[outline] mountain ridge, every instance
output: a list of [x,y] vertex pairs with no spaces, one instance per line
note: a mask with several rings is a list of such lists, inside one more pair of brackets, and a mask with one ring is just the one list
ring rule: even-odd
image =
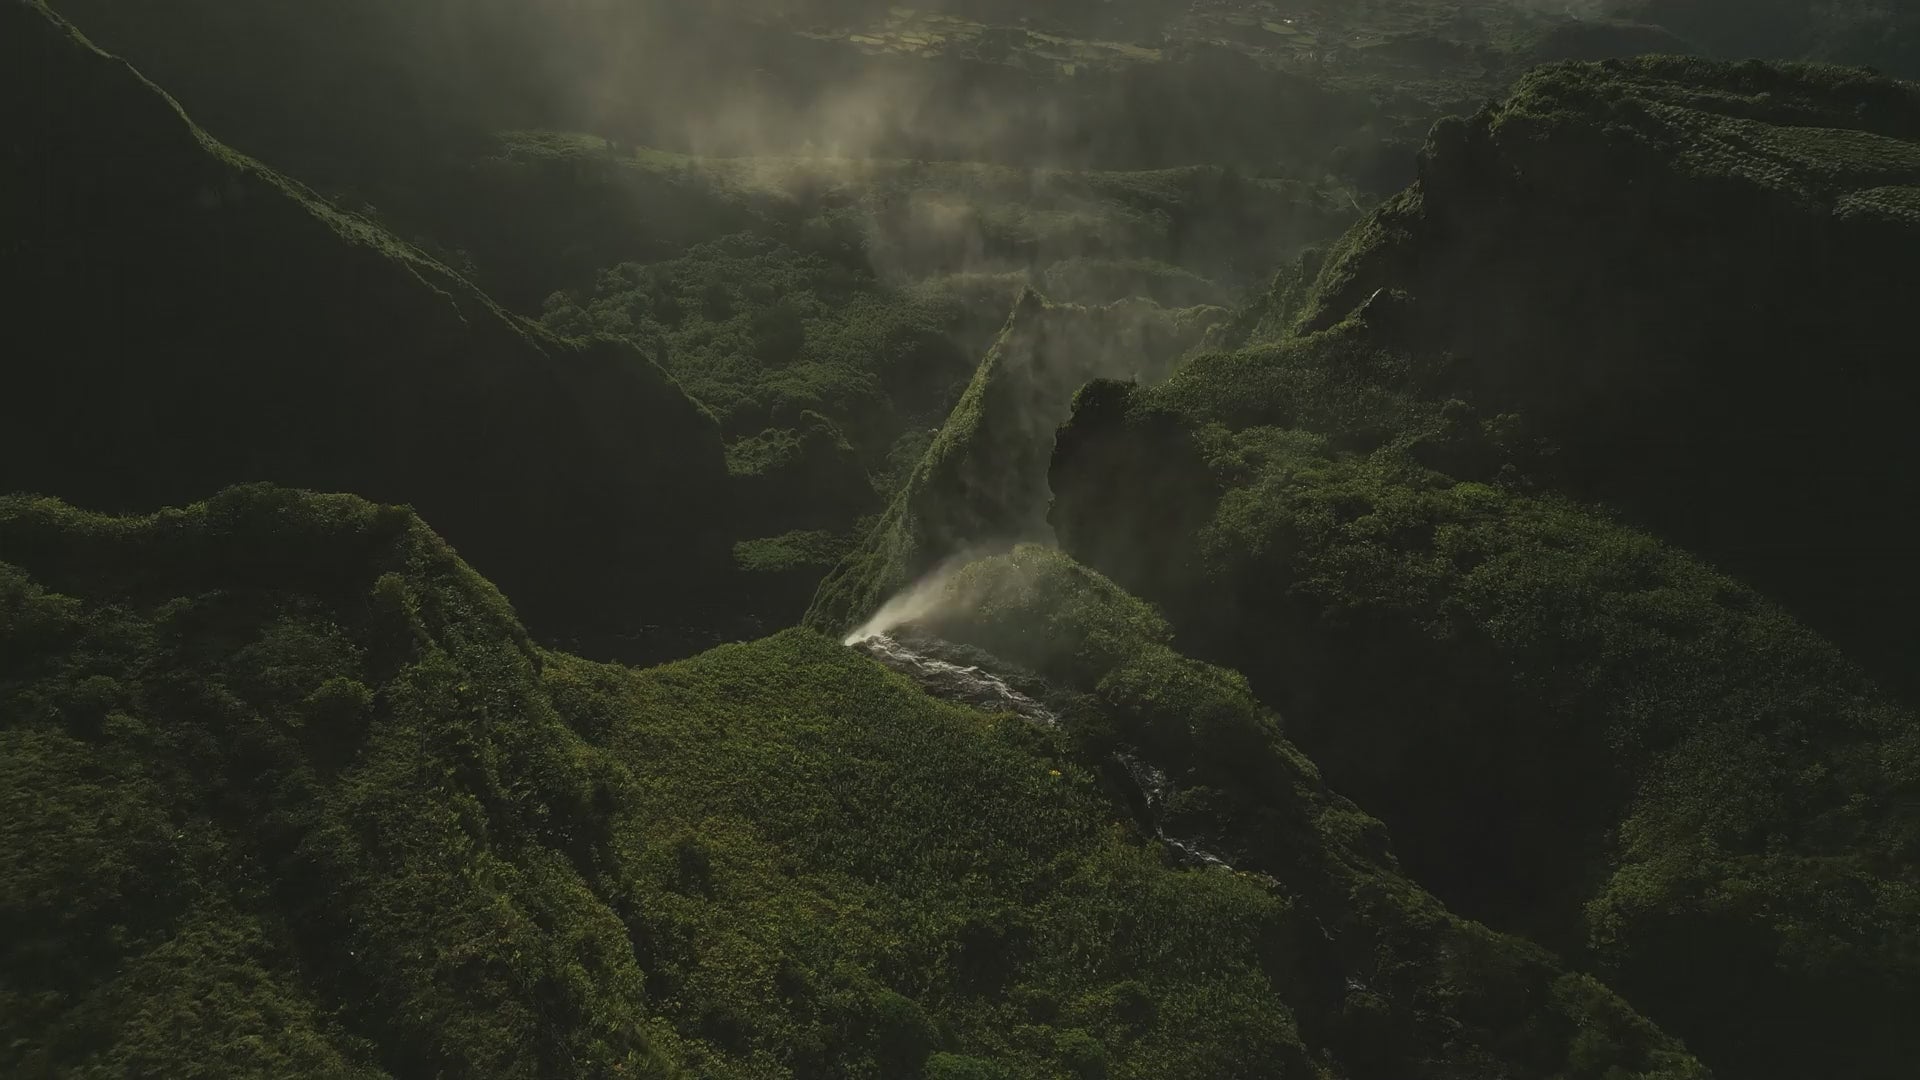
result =
[[[1920,86],[1849,68],[1656,56],[1540,66],[1480,108],[1525,57],[1679,48],[1659,1],[1590,5],[1591,23],[1501,5],[1390,4],[1263,23],[1253,7],[1084,4],[1035,16],[996,0],[926,12],[854,3],[549,11],[514,0],[395,12],[355,2],[320,21],[294,4],[54,2],[136,59],[110,57],[41,0],[0,3],[0,255],[15,376],[0,403],[0,983],[0,1072],[29,1076],[256,1075],[1105,1080],[1225,1076],[1317,1080],[1903,1078],[1920,1052],[1920,750],[1906,613],[1920,593],[1897,512],[1916,497],[1905,420],[1920,217]],[[1903,54],[1902,20],[1849,3],[1801,20],[1782,2],[1739,28],[1698,3],[1689,37],[1804,55]],[[228,135],[315,183],[327,198],[220,141]],[[1394,165],[1441,101],[1463,109]],[[691,152],[628,146],[667,125]],[[1369,213],[1360,193],[1414,181]]]
[[[637,589],[654,595],[662,623],[699,623],[695,593],[729,588],[728,542],[712,522],[683,517],[672,531],[656,526],[726,490],[724,455],[715,421],[650,360],[614,341],[568,344],[505,312],[453,272],[213,140],[124,62],[105,56],[40,4],[12,0],[5,6],[8,95],[31,109],[8,150],[8,172],[24,189],[7,203],[21,224],[4,260],[24,289],[12,326],[31,351],[60,355],[61,362],[24,365],[0,435],[0,487],[59,495],[108,509],[138,509],[188,501],[244,478],[353,489],[413,503],[513,589],[536,622],[553,634],[601,640],[624,621]],[[596,552],[592,571],[561,553],[581,545]],[[640,652],[685,650],[670,634]]]
[[[1881,511],[1906,499],[1900,385],[1901,292],[1914,272],[1887,252],[1909,230],[1841,246],[1742,303],[1739,288],[1781,268],[1766,252],[1782,236],[1863,235],[1823,208],[1776,231],[1741,229],[1802,205],[1727,198],[1709,211],[1691,163],[1648,155],[1653,182],[1628,185],[1594,164],[1639,139],[1572,109],[1529,129],[1529,111],[1579,93],[1633,103],[1641,79],[1692,78],[1705,105],[1802,83],[1809,95],[1868,92],[1861,122],[1910,133],[1920,114],[1914,87],[1853,72],[1659,60],[1543,68],[1512,102],[1437,129],[1420,184],[1380,209],[1328,256],[1280,277],[1263,310],[1240,314],[1238,348],[1217,339],[1156,388],[1092,383],[1055,441],[1050,518],[1063,550],[1167,611],[1182,649],[1244,672],[1334,780],[1394,828],[1415,875],[1462,909],[1591,959],[1711,1064],[1746,1075],[1898,1075],[1912,1052],[1892,1033],[1917,984],[1901,960],[1920,928],[1912,878],[1915,718],[1898,684],[1883,690],[1858,666],[1901,651],[1905,563],[1828,564],[1820,553],[1898,551],[1902,524]],[[1782,547],[1786,582],[1726,545],[1745,522]],[[1799,617],[1810,592],[1877,589],[1871,605]],[[1881,651],[1836,648],[1815,631],[1839,618],[1845,644],[1889,626]],[[1829,382],[1804,380],[1796,361],[1806,345],[1825,343]],[[1658,220],[1691,223],[1699,235],[1669,246]],[[1854,185],[1889,176],[1880,144],[1872,170],[1841,173]],[[1747,259],[1733,284],[1701,268]],[[1593,307],[1592,295],[1633,298],[1632,311]],[[1584,240],[1632,260],[1591,259]],[[1716,392],[1741,407],[1703,405]]]

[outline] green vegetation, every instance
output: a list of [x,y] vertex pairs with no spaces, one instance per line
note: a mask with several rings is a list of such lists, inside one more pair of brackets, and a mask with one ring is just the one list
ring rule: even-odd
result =
[[1814,4],[1783,0],[1757,0],[1735,3],[1724,0],[1621,0],[1616,6],[1621,14],[1644,22],[1658,23],[1726,58],[1754,56],[1789,57],[1871,66],[1904,78],[1920,77],[1920,13],[1905,5],[1875,3],[1859,0]]
[[1760,587],[1866,662],[1879,678],[1910,685],[1910,605],[1920,601],[1920,580],[1907,564],[1905,530],[1882,509],[1916,498],[1915,473],[1905,465],[1906,369],[1888,361],[1909,349],[1904,304],[1914,285],[1909,252],[1920,236],[1920,219],[1905,213],[1920,172],[1920,88],[1848,69],[1664,60],[1549,66],[1524,78],[1512,98],[1473,117],[1436,126],[1415,188],[1385,205],[1337,247],[1296,322],[1309,331],[1333,327],[1385,288],[1369,336],[1453,363],[1429,381],[1429,396],[1470,399],[1483,413],[1518,413],[1526,434],[1555,444],[1550,480],[1562,490],[1616,506],[1640,524]]
[[[1920,87],[1833,60],[1920,75],[1920,17],[1877,0],[1381,0],[1328,6],[1283,0],[726,0],[716,3],[339,0],[11,0],[0,5],[0,190],[10,378],[0,404],[0,1075],[1148,1080],[1154,1078],[1688,1080],[1906,1077],[1920,1058],[1920,680],[1911,665],[1920,582],[1898,509],[1920,498],[1906,428],[1920,211]],[[888,637],[840,643],[879,609]]]
[[[44,501],[8,505],[0,552],[33,572],[9,571],[8,730],[27,799],[87,793],[71,781],[109,766],[113,797],[18,819],[9,866],[47,865],[32,852],[62,850],[79,880],[10,879],[9,925],[50,928],[8,964],[8,982],[41,1004],[8,1033],[22,1070],[149,1061],[193,1071],[440,1069],[498,1075],[662,1069],[663,1054],[711,1076],[827,1062],[899,1075],[943,1044],[1033,1069],[1116,1059],[1117,1075],[1215,1075],[1234,1064],[1196,1053],[1195,1032],[1246,1067],[1302,1059],[1291,1024],[1255,963],[1290,909],[1230,876],[1178,874],[1108,826],[1088,780],[1055,767],[1027,729],[936,705],[825,640],[796,634],[640,676],[529,649],[501,600],[406,513],[258,488],[143,521],[92,518]],[[1529,1024],[1527,1055],[1571,1053],[1583,1076],[1624,1060],[1650,1075],[1690,1075],[1686,1062],[1590,983],[1559,977],[1550,1009]],[[1437,941],[1391,937],[1417,971],[1440,966],[1454,978],[1553,979],[1533,953],[1442,921]],[[1450,1055],[1485,1052],[1435,1015],[1404,1029],[1426,994],[1397,1005],[1368,991],[1331,1020],[1343,1047],[1368,1045],[1389,1024],[1400,1042],[1371,1048],[1379,1070],[1445,1031]],[[121,930],[125,896],[194,898],[176,919],[158,901]],[[1129,949],[1105,954],[1113,929],[1095,897],[1127,915]],[[1136,604],[1123,617],[1145,629],[1105,644],[1133,655],[1153,626]],[[1078,965],[1092,951],[1112,957],[1111,994]],[[1261,722],[1229,681],[1217,690],[1257,733]],[[568,1002],[559,1012],[521,1015],[525,995]],[[986,993],[999,963],[1013,966],[1014,993]],[[1339,803],[1319,828],[1367,828]],[[254,1012],[194,1009],[208,999],[243,999]],[[69,955],[61,944],[100,941],[105,956]],[[973,884],[948,893],[962,864],[985,871]],[[636,1021],[643,1000],[672,1026]],[[1403,886],[1365,911],[1408,903]],[[1139,663],[1179,664],[1162,648]],[[155,838],[123,824],[154,819]],[[237,1045],[256,1058],[209,1057]],[[636,962],[618,929],[644,944]],[[943,1053],[927,1070],[961,1067]]]
[[[598,166],[624,176],[664,176],[768,207],[755,228],[650,264],[625,263],[600,272],[592,288],[557,292],[546,299],[543,324],[564,337],[612,336],[631,341],[660,361],[695,398],[716,412],[736,462],[792,442],[797,413],[817,411],[852,440],[876,490],[889,497],[903,484],[932,432],[953,407],[1023,287],[1038,281],[1071,302],[1097,306],[1133,298],[1193,308],[1234,298],[1255,259],[1329,232],[1348,216],[1307,185],[1208,167],[1140,173],[1059,173],[986,166],[778,159],[701,159],[646,151],[629,163],[600,154]],[[847,528],[868,509],[837,483],[786,488],[815,495],[816,523],[775,516],[751,528]],[[1114,259],[1113,251],[1152,253]]]
[[587,893],[577,867],[603,830],[594,799],[606,791],[607,767],[573,736],[537,688],[538,658],[504,600],[405,510],[257,487],[149,518],[95,518],[49,500],[9,499],[0,510],[6,646],[3,676],[8,812],[5,839],[5,1072],[26,1076],[159,1071],[175,1075],[269,1075],[300,1071],[376,1076],[397,1073],[663,1075],[639,1002],[641,978],[621,924]]
[[[817,412],[844,430],[860,433],[864,458],[879,461],[906,426],[930,427],[942,415],[975,363],[954,341],[968,314],[959,302],[943,297],[885,290],[868,275],[749,234],[694,248],[678,260],[646,266],[626,264],[604,271],[590,297],[556,294],[547,301],[544,324],[568,337],[615,336],[649,344],[687,391],[715,412],[728,436],[740,439],[792,421],[805,409]],[[993,306],[1004,310],[1010,294]]]
[[[56,1],[54,7],[169,90],[214,134],[355,208],[376,209],[389,228],[455,264],[515,310],[530,312],[555,288],[580,288],[603,266],[663,260],[707,239],[792,223],[766,178],[805,172],[816,190],[876,195],[893,185],[882,174],[1003,168],[1165,170],[1237,166],[1322,189],[1321,201],[1341,214],[1360,209],[1347,191],[1377,196],[1403,185],[1412,153],[1434,120],[1498,95],[1536,61],[1692,51],[1873,63],[1913,75],[1914,19],[1868,0],[1816,4],[1783,0],[1754,4],[1620,0],[1569,12],[1508,0],[1308,5],[1283,0],[1177,5],[1158,0],[1032,5],[993,0],[916,6],[829,2],[627,6],[587,2],[561,10],[520,0],[459,0],[444,11],[344,0],[324,22],[293,0]],[[1205,214],[1243,219],[1186,251],[1236,257],[1238,278],[1261,274],[1300,238],[1258,228],[1228,200],[1211,196],[1190,205]],[[997,191],[970,211],[1005,221],[1045,193]],[[1217,281],[1221,276],[1132,241],[1086,256],[1157,259]],[[744,189],[712,179],[757,176]],[[800,219],[848,205],[805,208]]]
[[[99,509],[146,509],[191,501],[235,481],[261,478],[407,501],[508,589],[543,635],[637,658],[683,654],[716,636],[712,597],[730,587],[728,523],[702,514],[728,486],[723,447],[715,421],[643,355],[611,341],[564,343],[508,314],[452,271],[205,135],[158,89],[31,3],[0,6],[0,93],[35,107],[3,149],[15,220],[0,254],[0,273],[11,282],[9,332],[26,350],[10,392],[0,397],[0,491],[47,491]],[[633,635],[634,612],[659,629]]]
[[[1891,563],[1830,567],[1822,553],[1899,543],[1869,507],[1910,481],[1891,443],[1889,350],[1899,333],[1894,293],[1913,284],[1882,243],[1831,213],[1852,191],[1903,175],[1920,106],[1910,87],[1842,71],[1656,61],[1544,69],[1474,121],[1438,128],[1418,185],[1349,234],[1306,290],[1311,258],[1158,388],[1098,382],[1082,390],[1053,456],[1051,523],[1064,549],[1165,609],[1183,647],[1244,672],[1339,789],[1382,816],[1400,840],[1412,875],[1464,911],[1587,959],[1711,1064],[1745,1076],[1902,1075],[1916,1054],[1901,1019],[1918,1004],[1920,725],[1841,653],[1753,588],[1654,538],[1765,529],[1771,564],[1717,554],[1790,603],[1852,581],[1886,594],[1838,623],[1855,634],[1890,628],[1914,577]],[[1848,377],[1808,379],[1788,362],[1812,324],[1853,318],[1823,357]],[[1732,280],[1704,271],[1741,260],[1754,213],[1775,224],[1766,265]],[[1580,261],[1583,286],[1617,302],[1600,309],[1542,269]],[[1875,503],[1847,506],[1842,475],[1876,486]],[[1782,246],[1803,243],[1821,258],[1781,265]],[[1902,625],[1882,654],[1905,655],[1913,638]],[[1643,224],[1686,220],[1684,238]],[[1621,513],[1594,507],[1595,493],[1619,498]]]
[[[1,1064],[11,1076],[159,1069],[175,1075],[665,1075],[1044,1076],[1390,1075],[1418,1060],[1584,1076],[1704,1076],[1672,1045],[1590,980],[1558,974],[1538,951],[1451,918],[1367,852],[1338,842],[1378,827],[1325,791],[1229,678],[1195,667],[1181,685],[1265,735],[1292,796],[1270,792],[1274,852],[1336,878],[1294,891],[1240,873],[1179,871],[1128,825],[1064,743],[1019,721],[939,703],[862,656],[803,630],[642,673],[534,649],[501,597],[406,510],[258,486],[142,519],[93,516],[49,500],[0,501],[0,712],[11,810],[0,834],[0,911],[13,931],[0,958]],[[1088,614],[1107,606],[1154,633],[1138,606],[1095,581]],[[1435,1012],[1462,993],[1483,995],[1468,1027]],[[1326,926],[1348,952],[1303,954]],[[1364,993],[1341,990],[1351,973],[1380,981]]]
[[859,547],[827,577],[807,614],[807,624],[827,633],[842,633],[872,613],[886,598],[950,558],[1047,536],[1045,471],[1053,433],[1077,387],[1095,376],[1125,374],[1150,380],[1161,378],[1225,313],[1213,307],[1169,312],[1148,301],[1122,302],[1099,308],[1052,304],[1032,290],[1024,290],[985,361],[889,507]]
[[[1909,957],[1920,938],[1920,880],[1914,878],[1920,755],[1913,715],[1881,697],[1832,649],[1745,588],[1646,537],[1576,505],[1421,469],[1398,447],[1344,456],[1308,430],[1202,428],[1185,446],[1150,394],[1127,394],[1124,418],[1084,404],[1056,467],[1055,524],[1064,545],[1166,605],[1188,643],[1249,673],[1337,785],[1381,813],[1407,844],[1413,874],[1465,909],[1572,949],[1586,943],[1633,997],[1707,1056],[1747,1075],[1796,1075],[1841,1060],[1850,1075],[1896,1076],[1913,1051],[1890,1038],[1920,991]],[[1175,461],[1195,472],[1141,484],[1145,460]],[[1102,460],[1115,424],[1125,424],[1124,457]],[[1121,509],[1175,491],[1186,501]]]
[[[319,28],[306,7],[282,1],[169,0],[134,6],[96,0],[60,0],[56,7],[171,91],[215,135],[297,176],[458,267],[516,311],[533,312],[554,289],[583,289],[601,267],[670,260],[692,246],[744,230],[845,257],[846,227],[878,233],[872,263],[887,274],[941,260],[951,271],[982,257],[1025,264],[1079,256],[1163,261],[1231,289],[1262,273],[1275,250],[1332,235],[1357,211],[1344,180],[1328,180],[1320,151],[1336,131],[1301,142],[1299,129],[1340,123],[1369,109],[1357,100],[1330,112],[1309,82],[1285,112],[1236,110],[1245,121],[1226,126],[1197,114],[1210,104],[1261,94],[1272,73],[1220,69],[1202,59],[1100,75],[1115,80],[1105,91],[1049,69],[1042,79],[979,58],[896,67],[845,41],[732,5],[630,9],[594,3],[566,13],[519,0],[460,0],[459,35],[446,34],[441,14],[352,0]],[[1235,198],[1211,192],[1223,165],[1245,166],[1253,175]],[[1142,138],[1135,119],[1145,107],[1169,110]],[[1040,128],[998,119],[1050,116]],[[1186,85],[1219,81],[1201,101]],[[1239,143],[1228,128],[1250,125],[1257,134]],[[1109,106],[1115,96],[1134,100],[1125,112]],[[1404,133],[1410,148],[1424,120]]]
[[[1176,789],[1164,826],[1175,835],[1200,836],[1243,874],[1267,876],[1311,911],[1318,943],[1297,961],[1296,977],[1313,987],[1312,1005],[1296,1005],[1303,1031],[1334,1044],[1337,1058],[1355,1075],[1398,1075],[1408,1059],[1447,1075],[1513,1068],[1526,1075],[1598,1076],[1615,1067],[1653,1075],[1697,1075],[1699,1069],[1595,982],[1560,972],[1544,952],[1448,915],[1399,875],[1382,825],[1325,788],[1317,769],[1283,737],[1277,718],[1255,700],[1242,676],[1185,658],[1168,646],[1173,632],[1150,607],[1054,550],[1025,546],[958,571],[944,587],[949,600],[919,626],[948,640],[978,646],[1051,682],[1061,703],[1066,732],[1083,761],[1104,761],[1119,750],[1162,764]],[[1316,984],[1331,968],[1349,973],[1339,985]]]

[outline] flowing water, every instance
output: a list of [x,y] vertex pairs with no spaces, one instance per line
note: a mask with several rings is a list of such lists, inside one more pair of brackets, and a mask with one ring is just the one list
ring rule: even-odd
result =
[[1008,685],[1005,680],[977,666],[956,664],[922,653],[885,633],[852,640],[850,646],[869,655],[886,666],[911,678],[933,696],[989,711],[1011,712],[1036,725],[1051,728],[1058,726],[1059,718],[1042,704]]
[[1115,754],[1116,759],[1133,781],[1145,803],[1156,836],[1173,854],[1178,862],[1197,867],[1214,867],[1233,868],[1225,860],[1192,840],[1169,836],[1162,826],[1169,801],[1175,793],[1175,787],[1162,769],[1131,754]]
[[[1048,730],[1059,727],[1060,717],[1037,700],[1011,686],[1006,680],[978,665],[957,663],[934,656],[941,643],[918,640],[911,646],[884,632],[850,636],[846,644],[913,680],[928,693],[942,699],[993,712],[1009,712]],[[1232,869],[1229,863],[1194,840],[1167,835],[1163,827],[1167,808],[1177,789],[1164,770],[1130,753],[1113,755],[1121,773],[1133,784],[1154,835],[1181,864],[1197,868],[1218,867]]]

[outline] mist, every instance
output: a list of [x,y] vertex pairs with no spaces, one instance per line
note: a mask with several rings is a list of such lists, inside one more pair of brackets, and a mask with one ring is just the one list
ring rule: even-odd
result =
[[941,614],[966,609],[967,599],[952,588],[959,572],[975,560],[972,554],[955,554],[947,558],[935,569],[891,597],[863,623],[845,636],[843,644],[849,646],[890,634],[903,626],[924,621]]
[[1900,507],[1915,505],[1911,299],[1919,288],[1920,6],[1885,0],[886,0],[18,0],[0,5],[8,343],[20,343],[0,405],[0,766],[8,796],[0,843],[0,1075],[905,1078],[1324,1076],[1909,1077],[1920,1054],[1919,562]]

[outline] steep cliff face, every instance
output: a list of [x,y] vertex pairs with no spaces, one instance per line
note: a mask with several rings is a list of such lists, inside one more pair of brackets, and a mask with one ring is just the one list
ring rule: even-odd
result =
[[1062,545],[1168,612],[1181,647],[1244,672],[1335,786],[1384,819],[1398,839],[1410,875],[1465,912],[1604,965],[1627,995],[1714,1066],[1742,1075],[1791,1077],[1827,1067],[1851,1075],[1898,1077],[1913,1053],[1900,1018],[1920,1001],[1920,973],[1908,959],[1920,935],[1913,856],[1919,843],[1920,740],[1914,715],[1876,690],[1844,656],[1751,589],[1585,505],[1509,483],[1464,481],[1421,465],[1405,445],[1343,452],[1314,430],[1257,423],[1232,428],[1216,414],[1172,408],[1184,380],[1205,377],[1200,362],[1159,391],[1096,385],[1061,436],[1054,466],[1054,522]]
[[1715,1066],[1743,1076],[1900,1075],[1916,1053],[1899,1018],[1920,1003],[1915,865],[1920,724],[1860,671],[1912,639],[1901,615],[1914,579],[1888,506],[1910,501],[1913,476],[1898,411],[1911,396],[1901,301],[1916,281],[1898,246],[1911,241],[1919,105],[1910,86],[1827,69],[1729,67],[1667,61],[1545,69],[1508,103],[1436,132],[1420,184],[1362,225],[1330,257],[1313,290],[1282,279],[1269,314],[1237,320],[1247,344],[1201,354],[1154,389],[1102,383],[1083,390],[1053,455],[1051,522],[1064,549],[1166,610],[1183,648],[1244,671],[1338,788],[1387,820],[1415,877],[1464,910],[1608,965],[1626,994]]
[[1638,523],[1702,553],[1770,593],[1896,678],[1914,641],[1906,614],[1920,596],[1903,529],[1886,510],[1920,498],[1903,412],[1916,387],[1908,300],[1920,283],[1920,88],[1846,69],[1657,60],[1549,67],[1524,78],[1510,99],[1470,119],[1439,124],[1421,161],[1421,181],[1352,233],[1331,256],[1298,325],[1318,331],[1345,319],[1382,288],[1401,295],[1393,336],[1409,350],[1453,358],[1436,388],[1495,412],[1517,411],[1528,430],[1556,444],[1553,478],[1564,490],[1617,506]]
[[[0,89],[14,105],[0,161],[8,220],[0,270],[11,284],[8,331],[17,355],[0,409],[0,490],[41,490],[101,509],[142,509],[199,498],[237,480],[264,480],[412,503],[482,568],[508,585],[542,634],[597,638],[631,624],[693,625],[726,572],[728,554],[714,516],[691,513],[727,487],[722,447],[714,422],[651,362],[624,345],[567,345],[508,315],[458,276],[205,135],[136,71],[97,50],[37,3],[0,5]],[[640,656],[688,649],[666,633],[625,645]]]
[[1046,472],[1055,428],[1066,414],[1075,389],[1091,379],[1105,376],[1157,381],[1225,313],[1213,307],[1169,311],[1147,301],[1128,301],[1096,308],[1052,304],[1030,289],[1021,293],[1002,331],[955,408],[897,498],[865,542],[821,584],[807,622],[826,632],[841,632],[868,616],[890,595],[952,557],[1048,537]]

